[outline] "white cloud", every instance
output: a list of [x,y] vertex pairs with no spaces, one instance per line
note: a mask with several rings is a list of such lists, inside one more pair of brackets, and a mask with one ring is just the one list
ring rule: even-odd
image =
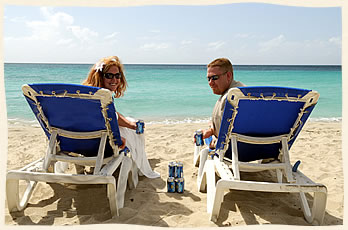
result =
[[149,43],[142,45],[140,48],[144,50],[156,50],[165,49],[169,48],[169,44],[167,43]]
[[329,42],[337,45],[341,46],[342,42],[341,37],[331,37],[329,40]]
[[249,34],[245,34],[239,33],[235,35],[235,37],[240,38],[248,38],[249,36]]
[[282,34],[270,40],[264,42],[260,42],[259,44],[260,48],[259,51],[264,52],[266,52],[272,49],[279,47],[285,42],[285,38]]
[[97,37],[98,37],[98,33],[89,29],[90,28],[85,28],[78,26],[70,26],[66,28],[69,30],[70,30],[75,37],[82,42],[87,42],[92,40],[92,38]]
[[115,32],[106,36],[105,35],[105,39],[113,39],[120,33],[117,32]]
[[[16,22],[24,22],[25,21],[25,17],[23,16],[22,17],[18,17],[12,18],[9,20],[12,22],[18,23]],[[8,17],[4,17],[5,21],[7,18]]]
[[180,44],[185,45],[192,44],[192,41],[190,40],[184,40],[180,42],[182,43]]
[[72,43],[73,41],[73,39],[61,39],[55,44],[60,45],[67,45]]
[[225,42],[221,41],[218,41],[214,42],[208,43],[208,50],[215,50],[215,51],[219,49],[220,48],[225,45]]
[[[88,28],[82,27],[74,24],[74,18],[70,15],[66,13],[62,12],[55,12],[53,8],[45,7],[40,7],[40,11],[43,17],[43,20],[24,21],[26,26],[30,29],[31,33],[29,36],[21,37],[7,37],[6,40],[11,40],[38,41],[46,41],[50,42],[57,41],[54,43],[60,45],[70,43],[72,43],[75,41],[86,42],[90,41],[95,38],[98,37],[98,33]],[[24,20],[24,18],[19,17],[11,19],[17,22]]]
[[62,24],[72,24],[74,23],[74,19],[71,15],[61,12],[54,13],[53,8],[41,7],[40,10],[44,16],[50,23],[50,24],[58,26]]
[[22,17],[11,18],[11,22],[24,22],[26,26],[30,29],[31,33],[29,36],[13,38],[13,39],[18,40],[38,40],[40,41],[45,40],[47,41],[52,39],[56,39],[62,32],[66,26],[73,24],[74,18],[68,14],[60,12],[56,13],[52,12],[52,10],[46,7],[40,7],[40,11],[44,18],[44,20],[39,20],[29,21]]

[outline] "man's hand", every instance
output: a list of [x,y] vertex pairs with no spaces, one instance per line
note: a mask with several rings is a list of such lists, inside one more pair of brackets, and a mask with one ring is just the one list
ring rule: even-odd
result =
[[[212,136],[212,141],[209,145],[209,148],[214,149],[215,149],[216,139],[214,135],[213,136],[214,131],[213,128],[208,128],[210,129],[202,130],[203,135],[203,139],[204,139],[208,138]],[[195,143],[195,138],[193,138],[193,142]]]
[[208,128],[210,129],[203,130],[203,139],[208,138],[213,135],[213,128]]
[[211,143],[209,145],[209,149],[215,149],[217,141],[217,137],[216,139],[215,136],[211,136],[213,137]]

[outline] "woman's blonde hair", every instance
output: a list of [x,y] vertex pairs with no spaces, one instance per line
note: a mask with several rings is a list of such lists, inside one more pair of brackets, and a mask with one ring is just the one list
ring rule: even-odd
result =
[[103,81],[104,74],[109,70],[111,66],[117,66],[121,75],[120,83],[119,85],[114,92],[116,98],[122,97],[125,91],[126,91],[127,83],[124,72],[124,68],[123,65],[117,56],[111,56],[100,59],[96,64],[95,63],[92,67],[86,79],[84,80],[82,84],[85,85],[105,88]]

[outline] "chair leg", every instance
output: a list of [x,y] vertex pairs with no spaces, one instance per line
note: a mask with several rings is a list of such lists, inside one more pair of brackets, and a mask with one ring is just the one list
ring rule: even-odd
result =
[[55,129],[51,134],[48,147],[47,148],[46,154],[43,163],[43,169],[46,173],[51,162],[52,155],[55,155],[56,153],[56,146],[57,132]]
[[116,189],[116,179],[115,181],[114,177],[112,183],[108,183],[107,186],[107,194],[109,202],[111,213],[112,217],[119,216],[119,210],[118,212],[119,206]]
[[26,207],[29,200],[37,183],[37,181],[27,181],[27,187],[21,199],[19,192],[19,180],[17,179],[7,179],[6,182],[6,194],[7,198],[8,208],[10,212],[16,211],[20,211],[24,209]]
[[304,216],[307,222],[314,225],[321,225],[323,222],[324,218],[327,199],[327,190],[326,186],[320,184],[316,184],[298,170],[297,171],[293,173],[293,174],[296,179],[297,184],[310,184],[314,185],[313,190],[314,195],[313,199],[313,204],[311,208],[310,208],[306,197],[304,192],[299,192],[302,210],[303,210]]
[[216,180],[215,175],[214,164],[213,160],[210,160],[206,162],[205,166],[204,171],[206,175],[207,185],[207,212],[210,213],[212,212],[213,204],[215,197],[215,178]]
[[199,166],[198,172],[198,176],[199,178],[202,174],[204,169],[205,163],[208,157],[209,150],[206,148],[202,150],[201,150],[199,154],[200,155]]
[[197,178],[197,181],[198,191],[202,192],[206,192],[207,186],[207,175],[205,171],[204,170],[200,178]]
[[315,193],[314,194],[314,198],[312,210],[313,216],[313,220],[312,224],[318,225],[322,225],[324,219],[325,213],[326,204],[327,200],[327,193],[321,192],[317,192]]
[[136,187],[138,183],[138,175],[140,170],[138,168],[135,162],[133,160],[132,162],[132,166],[130,171],[130,175],[128,177],[128,185],[130,189],[132,189],[136,188]]
[[276,171],[277,179],[278,183],[282,183],[283,179],[283,174],[281,169],[276,169]]
[[209,151],[207,148],[200,151],[199,156],[200,154],[200,160],[198,172],[197,179],[198,190],[203,192],[205,191],[206,183],[206,174],[204,173],[205,169],[205,164],[207,160]]
[[300,191],[301,205],[304,215],[304,216],[307,222],[314,225],[320,225],[323,223],[325,212],[327,197],[327,193],[325,192],[314,192],[314,198],[313,205],[311,209],[310,208],[308,204],[307,198],[305,197],[305,193],[301,192]]
[[221,206],[221,204],[223,200],[225,188],[223,181],[223,180],[220,179],[215,185],[215,168],[214,163],[213,161],[209,162],[207,162],[206,167],[209,172],[207,175],[207,212],[211,214],[210,218],[212,222],[216,222],[218,218]]
[[117,184],[117,195],[116,193],[118,208],[123,208],[124,204],[124,200],[127,183],[129,174],[132,167],[132,161],[130,158],[126,157],[124,157],[121,164],[120,171]]
[[198,167],[197,166],[199,165],[200,161],[200,146],[195,145],[194,148],[194,155],[193,162],[194,166]]
[[213,201],[212,206],[210,220],[214,222],[216,222],[218,218],[223,200],[225,188],[221,187],[218,185],[217,184],[215,193],[213,193],[214,197],[213,196]]
[[281,140],[282,146],[282,152],[284,160],[285,166],[284,173],[288,182],[290,183],[294,183],[296,182],[292,174],[292,168],[290,162],[289,150],[287,138],[285,137],[284,136]]

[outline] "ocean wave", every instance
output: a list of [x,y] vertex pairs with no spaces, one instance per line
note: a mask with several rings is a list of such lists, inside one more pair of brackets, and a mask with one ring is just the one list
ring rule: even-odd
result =
[[[151,121],[145,121],[147,125],[156,124],[175,124],[194,123],[206,123],[211,121],[211,118],[207,117],[209,118],[194,118],[176,119],[170,119]],[[330,118],[309,118],[309,121],[314,122],[340,122],[342,121],[342,117],[332,117]]]
[[330,118],[309,118],[309,121],[316,122],[340,122],[342,121],[342,117],[332,117]]
[[[188,118],[174,119],[176,118],[171,119],[167,119],[159,120],[161,119],[153,120],[149,119],[145,120],[146,125],[159,124],[175,124],[196,123],[207,123],[211,121],[210,117],[207,117],[203,118]],[[19,126],[23,125],[35,127],[40,127],[40,126],[37,120],[28,120],[16,118],[9,118],[8,121],[8,125],[11,126]],[[340,122],[342,121],[342,117],[332,117],[330,118],[309,118],[309,121],[314,122]]]
[[29,120],[17,118],[8,118],[8,126],[23,126],[23,125],[25,126],[40,127],[40,126],[37,120]]
[[163,120],[147,121],[146,123],[147,125],[156,124],[177,124],[194,123],[206,123],[211,121],[211,119],[209,118],[185,118],[183,119],[167,119]]

